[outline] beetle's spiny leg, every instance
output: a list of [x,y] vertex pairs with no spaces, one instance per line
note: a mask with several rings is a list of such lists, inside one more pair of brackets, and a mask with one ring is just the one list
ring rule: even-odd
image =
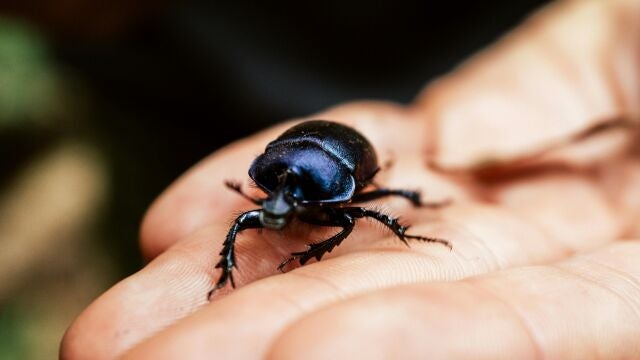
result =
[[240,182],[235,181],[231,180],[225,180],[225,185],[230,189],[236,192],[246,199],[252,202],[257,205],[261,205],[263,201],[262,199],[255,198],[248,195],[242,191],[242,188]]
[[439,243],[447,247],[451,250],[453,249],[452,245],[446,240],[438,238],[421,236],[415,235],[404,234],[403,236],[408,239],[413,239],[422,241]]
[[371,191],[357,194],[353,196],[352,201],[355,202],[365,202],[388,196],[399,196],[408,199],[415,207],[426,207],[436,209],[449,205],[451,203],[451,199],[435,202],[423,202],[420,191],[407,190],[401,189],[391,189],[379,187],[379,188]]
[[231,227],[223,244],[223,247],[219,255],[222,256],[214,268],[221,268],[221,274],[215,286],[208,294],[208,299],[216,290],[225,286],[228,281],[235,289],[235,283],[232,272],[234,266],[237,268],[234,247],[236,238],[238,233],[243,230],[253,228],[261,228],[262,224],[259,220],[259,215],[262,210],[251,210],[238,216]]
[[342,230],[328,239],[317,243],[308,244],[308,250],[300,252],[295,252],[291,254],[291,257],[286,259],[278,266],[278,270],[283,271],[283,268],[293,261],[298,259],[300,264],[303,265],[311,259],[314,258],[319,262],[325,253],[330,252],[344,240],[352,231],[355,224],[353,217],[348,214],[342,212],[338,212],[334,220],[329,222],[325,221],[321,222],[323,226],[329,226],[342,227]]
[[399,223],[398,218],[395,218],[381,212],[358,207],[344,209],[347,211],[353,216],[357,218],[368,217],[372,218],[380,222],[387,227],[402,241],[408,246],[406,239],[413,239],[431,242],[434,242],[442,244],[452,249],[451,243],[443,239],[406,234],[408,226],[404,226]]

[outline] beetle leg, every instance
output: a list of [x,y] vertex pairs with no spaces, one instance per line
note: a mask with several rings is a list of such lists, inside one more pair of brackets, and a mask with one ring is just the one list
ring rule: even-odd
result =
[[400,196],[409,200],[415,206],[434,208],[439,208],[449,204],[451,200],[447,200],[431,203],[426,203],[421,201],[421,196],[420,192],[416,191],[397,189],[380,188],[368,192],[356,194],[352,197],[352,202],[365,202],[388,196]]
[[452,249],[451,243],[443,239],[414,235],[406,234],[408,227],[400,224],[397,218],[392,217],[386,214],[376,211],[360,207],[345,208],[346,212],[355,218],[359,218],[370,217],[380,222],[387,227],[401,240],[407,245],[408,245],[407,239],[414,239],[423,241],[440,243]]
[[235,240],[238,233],[243,230],[253,228],[261,228],[263,227],[259,219],[260,210],[251,210],[240,215],[236,218],[227,235],[220,253],[221,258],[214,268],[221,268],[222,270],[221,274],[214,288],[209,292],[208,297],[210,298],[213,293],[218,289],[224,287],[228,280],[231,282],[232,287],[235,287],[232,271],[233,267],[237,267],[234,249]]
[[228,180],[226,182],[225,180],[225,185],[230,189],[236,192],[242,196],[246,199],[252,202],[257,205],[261,205],[263,200],[261,199],[255,198],[248,195],[243,192],[241,188],[241,184],[237,182]]
[[[283,271],[283,268],[293,261],[298,259],[300,264],[303,265],[309,260],[314,257],[319,261],[325,253],[330,252],[344,240],[353,230],[355,222],[352,216],[341,211],[335,213],[333,220],[318,220],[317,225],[327,226],[342,227],[342,230],[328,239],[317,243],[308,244],[309,249],[307,251],[299,252],[295,252],[291,254],[292,256],[284,261],[278,266],[278,270]],[[307,221],[312,223],[314,221]]]
[[378,189],[367,192],[356,194],[352,197],[352,202],[365,202],[377,199],[388,196],[400,196],[405,198],[409,200],[415,206],[421,206],[421,196],[419,192],[415,191],[396,189],[380,188]]

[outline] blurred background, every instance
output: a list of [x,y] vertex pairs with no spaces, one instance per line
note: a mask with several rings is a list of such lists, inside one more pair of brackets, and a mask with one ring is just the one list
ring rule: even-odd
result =
[[115,0],[100,3],[84,0],[0,1],[0,359],[55,359],[60,338],[72,319],[99,294],[143,265],[137,246],[138,226],[146,208],[163,189],[195,162],[225,144],[284,119],[305,115],[339,103],[363,98],[409,102],[429,80],[443,73],[520,22],[527,14],[547,1],[535,0],[489,0],[475,2],[401,0],[355,1],[180,1]]

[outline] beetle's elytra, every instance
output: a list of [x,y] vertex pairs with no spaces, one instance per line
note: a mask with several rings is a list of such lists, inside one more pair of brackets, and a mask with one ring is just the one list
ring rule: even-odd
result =
[[[378,188],[370,191],[363,191],[372,181],[379,168],[375,151],[369,141],[354,129],[338,123],[321,120],[314,120],[295,125],[266,146],[265,152],[256,158],[249,169],[249,176],[267,196],[263,199],[253,198],[243,193],[238,184],[227,182],[226,185],[260,207],[242,214],[236,218],[227,235],[216,268],[222,268],[222,273],[214,288],[209,295],[229,282],[235,287],[232,270],[235,265],[234,243],[238,233],[244,229],[259,228],[282,229],[295,217],[308,224],[343,228],[337,234],[321,242],[309,244],[306,251],[292,253],[291,257],[282,262],[277,269],[281,269],[296,258],[302,266],[312,258],[320,260],[325,253],[330,252],[352,232],[356,219],[370,217],[380,222],[391,230],[402,242],[412,239],[441,243],[450,247],[447,240],[406,234],[407,227],[400,224],[397,219],[383,213],[351,204],[393,195],[407,198],[414,206],[424,206],[418,192],[399,189]],[[443,204],[428,204],[435,207]]]

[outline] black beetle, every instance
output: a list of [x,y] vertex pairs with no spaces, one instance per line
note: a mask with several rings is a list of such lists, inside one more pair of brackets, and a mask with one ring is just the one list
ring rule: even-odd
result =
[[262,208],[241,213],[235,220],[228,233],[221,252],[221,258],[215,267],[223,270],[215,287],[209,294],[225,285],[229,280],[235,288],[232,269],[235,265],[234,243],[238,232],[246,229],[259,228],[282,229],[294,217],[306,223],[319,226],[342,227],[341,231],[326,240],[308,245],[308,250],[294,253],[277,268],[281,270],[296,258],[302,266],[313,257],[319,261],[326,252],[330,252],[352,232],[356,219],[370,217],[382,223],[406,244],[408,238],[441,243],[451,248],[447,240],[406,234],[407,227],[400,224],[398,219],[377,211],[361,207],[347,206],[353,202],[363,202],[391,195],[405,197],[416,206],[441,206],[445,203],[421,204],[420,194],[415,191],[380,188],[365,192],[364,188],[370,185],[379,168],[375,151],[367,139],[355,130],[339,123],[321,120],[312,120],[294,126],[267,145],[265,152],[254,160],[249,170],[249,176],[268,196],[264,199],[257,199],[244,194],[238,183],[226,182],[227,186]]

